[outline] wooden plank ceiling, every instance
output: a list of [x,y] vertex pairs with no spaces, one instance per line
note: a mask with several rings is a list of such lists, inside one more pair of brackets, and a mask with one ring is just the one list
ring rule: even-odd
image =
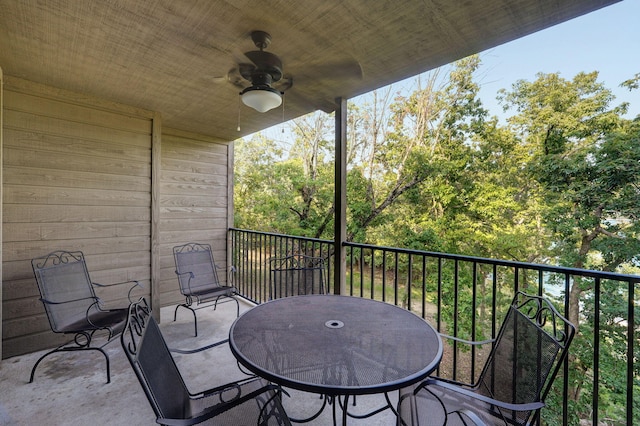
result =
[[228,81],[227,75],[243,58],[243,52],[256,50],[250,38],[251,30],[263,30],[271,34],[272,42],[267,51],[278,55],[284,64],[284,73],[293,77],[293,85],[286,93],[284,116],[288,119],[319,109],[331,110],[336,97],[350,98],[562,22],[613,3],[618,0],[321,0],[110,0],[92,1],[70,0],[0,0],[0,66],[5,74],[77,92],[160,112],[165,126],[196,132],[228,140],[277,124],[284,118],[281,108],[261,114],[244,106],[240,107],[242,130],[237,132],[240,89]]

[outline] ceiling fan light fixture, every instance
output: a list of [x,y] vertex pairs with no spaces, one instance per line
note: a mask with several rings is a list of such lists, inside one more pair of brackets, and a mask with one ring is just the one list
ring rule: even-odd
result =
[[259,86],[253,85],[241,91],[240,95],[244,104],[262,113],[266,112],[281,105],[282,103],[282,97],[280,92],[269,86]]

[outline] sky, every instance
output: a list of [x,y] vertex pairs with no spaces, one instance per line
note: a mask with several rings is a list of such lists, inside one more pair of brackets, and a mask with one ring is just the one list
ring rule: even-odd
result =
[[519,79],[533,81],[537,72],[550,73],[559,72],[561,77],[569,80],[582,71],[586,72],[599,71],[599,81],[615,93],[616,99],[612,105],[629,101],[630,107],[626,118],[633,118],[640,113],[640,90],[630,91],[619,87],[620,83],[633,77],[636,73],[640,73],[640,0],[626,0],[621,2],[491,49],[480,54],[482,62],[481,68],[482,76],[479,82],[481,86],[480,98],[492,114],[499,115],[501,110],[495,98],[499,88],[510,89],[512,84]]
[[[640,73],[640,0],[626,0],[480,53],[481,64],[475,79],[481,86],[479,97],[490,114],[503,118],[502,108],[496,99],[497,94],[500,89],[510,90],[513,83],[521,79],[534,81],[537,73],[559,73],[562,78],[570,80],[580,72],[599,71],[598,81],[613,92],[616,98],[611,104],[612,108],[623,102],[629,102],[629,111],[625,117],[630,119],[640,114],[640,90],[631,91],[618,86],[624,81],[632,78],[636,73]],[[288,131],[282,129],[288,127],[287,123],[262,131],[271,140],[287,139]],[[404,86],[415,89],[415,77],[392,85],[399,88]],[[355,98],[349,101],[357,102],[359,98]]]

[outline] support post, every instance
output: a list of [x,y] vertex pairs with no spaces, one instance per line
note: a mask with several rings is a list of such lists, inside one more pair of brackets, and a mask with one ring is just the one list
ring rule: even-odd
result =
[[160,259],[160,184],[162,132],[162,120],[159,112],[153,112],[152,122],[151,174],[151,231],[150,229],[151,242],[150,297],[151,301],[152,315],[157,322],[161,323],[160,312],[161,299],[160,296],[160,268],[161,264]]
[[[3,142],[2,138],[3,132],[3,72],[1,67],[0,70],[0,235],[2,235],[2,227],[3,219],[2,221],[3,201],[3,182],[2,178],[3,172]],[[2,321],[3,315],[2,310],[3,300],[2,287],[3,289],[2,277],[3,261],[5,257],[3,254],[2,238],[0,238],[0,361],[2,358],[2,338],[3,340]]]
[[343,98],[336,98],[337,107],[335,111],[335,194],[334,204],[335,206],[334,227],[334,294],[346,294],[346,261],[345,248],[343,244],[346,240],[346,181],[347,151],[346,147],[347,109],[347,101]]

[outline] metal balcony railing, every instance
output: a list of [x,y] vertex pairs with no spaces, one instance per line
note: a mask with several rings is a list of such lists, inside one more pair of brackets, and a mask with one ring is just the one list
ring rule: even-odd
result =
[[[571,307],[568,295],[575,285],[583,290],[579,306],[578,334],[572,345],[569,359],[557,378],[542,414],[542,423],[551,425],[562,424],[623,425],[640,424],[640,348],[638,319],[640,304],[640,276],[491,259],[433,252],[349,243],[344,243],[346,251],[347,290],[350,295],[380,300],[404,307],[423,317],[444,333],[471,340],[481,340],[495,337],[510,301],[517,290],[546,296],[554,301],[559,311],[570,319]],[[329,291],[333,288],[333,242],[329,241],[245,230],[231,229],[232,261],[235,268],[235,285],[243,296],[257,303],[269,300],[269,276],[268,263],[269,258],[298,254],[326,258]],[[440,377],[461,381],[473,382],[479,373],[489,348],[467,350],[453,345],[445,347],[445,354],[437,372]]]

